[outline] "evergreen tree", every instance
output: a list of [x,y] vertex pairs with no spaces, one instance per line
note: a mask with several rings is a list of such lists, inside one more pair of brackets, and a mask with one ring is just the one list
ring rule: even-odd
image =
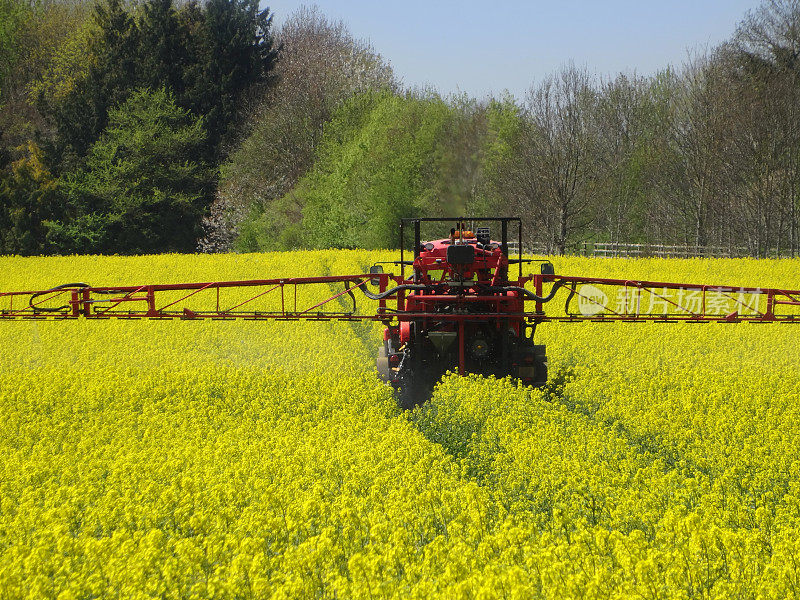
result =
[[139,56],[137,81],[139,85],[156,89],[166,87],[179,97],[183,91],[183,81],[181,69],[184,63],[185,50],[180,34],[177,14],[172,5],[172,0],[150,0],[144,4],[141,18],[139,22]]
[[108,243],[114,252],[141,253],[172,251],[194,251],[200,228],[200,221],[210,202],[213,178],[210,170],[197,158],[206,141],[202,118],[196,119],[187,111],[176,106],[171,96],[163,88],[154,92],[146,89],[137,91],[120,107],[110,112],[108,129],[92,148],[87,162],[88,166],[85,182],[87,192],[103,199],[107,212]]
[[89,151],[85,170],[61,178],[61,188],[69,211],[60,218],[45,222],[48,242],[61,252],[100,253],[147,253],[169,251],[194,251],[200,228],[200,221],[210,203],[214,180],[213,171],[198,159],[205,147],[206,136],[202,118],[194,118],[190,112],[177,106],[169,93],[163,88],[156,91],[137,89],[126,102],[109,112],[109,125]]
[[54,117],[58,128],[58,139],[55,150],[58,161],[67,170],[75,167],[104,129],[108,121],[108,111],[123,102],[136,84],[137,72],[139,33],[135,22],[125,9],[121,0],[105,0],[105,4],[96,4],[94,18],[97,33],[90,43],[91,65],[85,78],[78,82],[63,103],[56,108]]
[[95,10],[95,20],[99,30],[99,35],[94,41],[92,50],[97,60],[97,66],[94,75],[102,85],[108,108],[117,106],[127,99],[132,89],[137,84],[137,64],[139,56],[140,37],[138,28],[133,18],[126,10],[121,0],[106,0],[106,5],[98,4]]
[[258,11],[258,0],[209,0],[205,6],[205,19],[203,31],[203,48],[204,68],[202,74],[203,86],[194,85],[195,92],[202,94],[194,99],[194,104],[206,118],[210,141],[215,147],[225,140],[241,111],[241,103],[246,92],[254,87],[268,82],[278,53],[271,34],[272,17],[267,9]]

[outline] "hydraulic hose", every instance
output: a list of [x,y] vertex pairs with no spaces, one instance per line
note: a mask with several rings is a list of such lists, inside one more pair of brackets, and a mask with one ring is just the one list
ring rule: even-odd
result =
[[349,282],[345,282],[345,288],[350,298],[351,298],[353,307],[349,314],[351,315],[355,313],[356,311],[357,306],[356,299],[350,288],[347,284]]
[[[559,279],[553,286],[550,292],[547,296],[539,296],[523,287],[515,286],[499,286],[488,288],[492,292],[505,292],[514,291],[522,294],[528,299],[543,303],[548,302],[553,299],[558,290],[564,285],[563,281]],[[369,298],[373,300],[379,300],[392,295],[402,290],[427,290],[432,287],[428,285],[412,284],[403,284],[396,287],[377,294],[370,292],[366,287],[366,281],[354,286],[360,289]],[[350,290],[349,282],[345,282],[346,289]]]
[[[431,288],[431,286],[418,284],[403,284],[377,294],[370,292],[366,287],[366,282],[362,282],[354,287],[361,289],[365,296],[373,300],[380,300],[392,295],[402,290],[426,290]],[[349,282],[345,281],[345,285],[348,290],[350,290]]]
[[29,306],[35,313],[40,312],[63,312],[69,310],[70,306],[69,304],[58,307],[38,307],[33,305],[33,301],[38,297],[57,291],[64,289],[75,288],[86,288],[91,286],[89,284],[80,282],[72,283],[59,285],[44,291],[39,292],[32,294],[29,300]]
[[523,287],[515,286],[499,286],[488,288],[493,292],[503,292],[514,291],[523,295],[528,299],[543,303],[548,302],[553,299],[557,291],[565,284],[563,280],[558,280],[553,286],[549,294],[545,296],[540,296]]
[[565,302],[564,313],[569,316],[572,316],[569,310],[569,305],[572,299],[576,293],[576,285],[574,281],[570,287],[570,292]]

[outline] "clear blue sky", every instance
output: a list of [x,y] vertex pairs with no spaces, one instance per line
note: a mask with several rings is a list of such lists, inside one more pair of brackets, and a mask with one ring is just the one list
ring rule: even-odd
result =
[[541,1],[409,0],[402,2],[374,0],[319,0],[315,3],[292,0],[261,0],[262,6],[270,6],[278,26],[298,6],[314,4],[330,18],[343,20],[355,37],[368,39],[379,53],[389,60],[406,86],[432,85],[444,94],[460,91],[479,97],[506,89],[521,97],[531,85],[571,60],[602,76],[624,71],[648,75],[669,64],[679,65],[686,59],[687,50],[708,48],[729,37],[746,12],[760,5],[759,0],[587,0]]

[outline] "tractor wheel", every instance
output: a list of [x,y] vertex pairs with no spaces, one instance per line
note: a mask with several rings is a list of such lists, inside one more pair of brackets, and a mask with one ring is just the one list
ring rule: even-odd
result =
[[399,388],[397,392],[398,406],[403,410],[412,410],[415,406],[423,404],[429,400],[435,381],[431,381],[424,373],[419,373],[409,369],[404,369],[399,378]]
[[379,348],[376,360],[376,367],[379,375],[384,382],[392,382],[392,373],[389,364],[389,360],[387,355],[385,346],[381,345]]
[[535,381],[533,385],[536,387],[540,387],[546,384],[548,379],[548,365],[545,357],[538,357],[534,363],[535,373]]
[[417,404],[421,404],[423,400],[419,399],[419,387],[411,371],[400,375],[400,384],[397,393],[398,406],[403,410],[412,410]]

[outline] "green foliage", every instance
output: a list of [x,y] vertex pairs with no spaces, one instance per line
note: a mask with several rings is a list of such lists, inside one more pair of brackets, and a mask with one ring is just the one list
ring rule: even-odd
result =
[[[238,244],[240,249],[287,247],[309,247],[382,248],[395,246],[397,221],[402,217],[437,214],[450,211],[454,205],[464,207],[463,178],[454,176],[448,189],[446,172],[457,170],[459,148],[445,147],[447,141],[455,138],[461,124],[458,120],[459,110],[437,96],[403,96],[384,91],[361,94],[344,103],[327,125],[317,151],[315,166],[290,193],[277,201],[255,209],[243,226]],[[285,226],[291,213],[302,215],[302,225]]]
[[[430,176],[436,144],[447,117],[447,106],[438,98],[419,99],[402,97],[385,93],[345,105],[330,123],[321,144],[316,165],[304,184],[297,192],[304,206],[303,224],[307,234],[307,242],[314,247],[356,247],[379,248],[394,245],[397,218],[419,214],[433,199],[430,194]],[[353,125],[363,118],[363,126],[352,136]]]
[[141,39],[138,26],[133,17],[129,14],[121,0],[106,0],[105,4],[97,4],[95,8],[95,22],[97,29],[97,35],[93,41],[91,49],[96,61],[93,75],[101,86],[105,96],[104,101],[108,107],[114,107],[121,103],[128,95],[132,84],[137,81],[137,51],[140,46]]
[[506,95],[500,99],[490,101],[487,111],[487,139],[485,152],[483,185],[490,210],[501,210],[508,204],[508,198],[503,184],[507,181],[515,163],[520,158],[515,151],[524,131],[525,124],[522,117],[521,110],[512,96]]
[[435,159],[434,196],[437,202],[428,208],[430,216],[474,215],[489,214],[487,200],[483,189],[484,167],[489,140],[488,129],[488,112],[486,106],[464,94],[448,100],[450,114],[437,146],[437,154]]
[[213,0],[201,6],[190,2],[176,12],[170,0],[148,0],[137,14],[130,12],[121,0],[106,0],[95,7],[91,37],[89,41],[89,66],[85,76],[79,79],[62,101],[48,104],[45,109],[56,120],[58,140],[51,153],[66,170],[73,170],[80,164],[107,124],[109,111],[121,105],[136,89],[164,87],[173,94],[177,104],[199,116],[204,116],[208,135],[204,156],[215,156],[240,115],[240,106],[245,94],[255,86],[267,82],[276,57],[270,32],[271,20],[268,10],[259,11],[257,2],[250,0]]
[[[344,23],[329,21],[315,9],[299,9],[273,38],[271,13],[253,0],[141,0],[99,0],[97,4],[71,0],[0,0],[0,154],[5,205],[0,230],[7,252],[132,251],[148,248],[195,248],[185,236],[198,234],[197,220],[210,196],[216,197],[198,246],[206,250],[229,249],[238,231],[238,250],[309,247],[394,246],[396,221],[401,216],[494,213],[520,214],[525,221],[526,243],[537,249],[575,249],[583,241],[663,242],[747,248],[755,255],[800,249],[800,151],[797,5],[791,2],[766,2],[744,19],[730,41],[676,73],[669,68],[647,79],[623,74],[604,82],[573,69],[583,83],[569,78],[568,69],[534,89],[524,103],[506,95],[483,104],[465,96],[443,99],[434,94],[401,93],[388,63],[367,43],[352,38]],[[138,172],[151,176],[163,149],[143,144],[134,151],[137,166],[117,164],[104,149],[110,147],[109,115],[142,89],[163,89],[177,107],[201,120],[206,132],[190,163],[224,164],[221,188],[213,195],[208,185],[178,189],[183,162],[143,194],[140,181],[120,180]],[[122,191],[134,190],[133,208],[120,206]],[[188,198],[177,212],[166,210],[181,192]],[[36,143],[39,166],[32,167],[29,140]],[[40,210],[58,195],[58,211]],[[170,217],[184,214],[185,228]],[[178,242],[165,233],[181,230]],[[124,127],[150,127],[145,120]],[[237,149],[237,137],[245,132],[247,138]],[[39,174],[56,181],[54,190]]]
[[46,238],[47,222],[59,216],[62,204],[62,200],[57,183],[42,162],[42,151],[31,141],[24,150],[21,158],[11,163],[9,171],[0,176],[0,254],[48,254],[52,249]]
[[112,227],[116,234],[115,244],[119,250],[134,252],[174,250],[192,251],[199,231],[199,221],[208,204],[212,177],[207,167],[196,160],[205,142],[203,120],[194,118],[186,111],[175,106],[171,97],[163,89],[155,92],[144,90],[137,92],[121,107],[111,112],[109,126],[100,141],[93,146],[88,162],[90,176],[97,195],[105,199],[110,209]]
[[199,231],[200,220],[208,205],[213,178],[211,170],[204,164],[197,161],[205,142],[204,122],[177,106],[167,92],[162,89],[157,91],[138,90],[120,108],[110,111],[108,128],[90,150],[86,170],[74,185],[77,201],[83,203],[83,209],[74,222],[60,223],[53,227],[54,235],[74,250],[97,243],[102,246],[93,250],[133,253],[168,251],[192,251]]
[[27,94],[32,104],[42,107],[44,113],[52,113],[53,107],[63,102],[78,82],[86,76],[90,62],[86,57],[91,55],[89,48],[95,26],[90,18],[89,11],[82,5],[75,7],[66,7],[56,4],[47,7],[38,18],[35,25],[38,31],[30,33],[38,38],[34,42],[42,55],[37,69],[38,73],[27,84]]
[[229,133],[239,113],[239,105],[245,93],[253,86],[267,82],[277,56],[270,33],[272,18],[268,9],[258,10],[258,0],[210,0],[204,5],[203,53],[204,65],[202,86],[195,85],[195,90],[203,94],[194,99],[196,105],[206,117],[211,142],[219,142]]
[[18,56],[18,43],[19,28],[30,11],[30,4],[17,0],[0,0],[0,103],[4,102],[5,90],[5,79],[13,68]]
[[[31,138],[42,139],[41,168],[58,176],[55,188],[61,196],[59,213],[11,217],[13,207],[21,206],[32,185],[24,170],[4,176],[4,194],[10,197],[0,226],[7,252],[130,252],[195,249],[201,220],[213,195],[214,178],[207,164],[215,162],[236,131],[247,95],[268,82],[276,55],[271,36],[271,15],[252,0],[184,4],[177,11],[170,0],[148,0],[135,10],[122,0],[102,0],[90,12],[81,5],[47,3],[27,11],[33,16],[24,21],[12,17],[29,5],[0,0],[0,70],[13,67],[13,103],[0,107],[0,146]],[[20,43],[21,63],[4,50]],[[24,240],[20,231],[30,220],[31,230]],[[6,162],[17,157],[1,149]]]
[[[207,251],[228,250],[239,232],[241,244],[255,248],[264,246],[259,242],[243,241],[271,228],[263,222],[265,217],[279,225],[282,238],[281,247],[292,247],[303,242],[297,234],[302,216],[301,207],[291,197],[281,201],[311,169],[326,124],[342,104],[357,95],[367,91],[394,90],[399,87],[387,62],[364,41],[353,38],[343,23],[329,20],[316,8],[300,8],[285,21],[277,34],[282,53],[275,69],[276,84],[270,88],[249,122],[249,133],[240,146],[232,152],[221,169],[220,189],[207,224],[207,234],[200,244]],[[252,208],[258,209],[258,217],[241,225],[241,217]]]
[[183,89],[182,74],[181,70],[184,65],[186,51],[182,43],[179,20],[170,0],[151,0],[144,4],[138,26],[140,39],[139,48],[139,84],[154,89],[165,86],[178,95]]
[[0,144],[13,152],[14,148],[24,147],[32,140],[45,151],[44,161],[53,170],[49,142],[53,124],[46,116],[46,108],[63,100],[76,81],[85,76],[90,56],[88,50],[90,6],[85,2],[38,0],[24,3],[25,10],[16,21],[6,21],[7,15],[0,16],[0,30],[15,22],[13,40],[13,60],[4,64],[4,79],[0,96]]
[[[58,142],[53,154],[79,159],[85,156],[92,144],[96,141],[108,122],[108,111],[126,99],[136,82],[137,49],[139,40],[138,29],[132,16],[128,13],[120,0],[107,0],[95,6],[93,17],[94,25],[89,43],[91,61],[85,78],[78,81],[63,102],[51,106],[58,131]],[[74,168],[74,164],[61,159],[67,168]]]

